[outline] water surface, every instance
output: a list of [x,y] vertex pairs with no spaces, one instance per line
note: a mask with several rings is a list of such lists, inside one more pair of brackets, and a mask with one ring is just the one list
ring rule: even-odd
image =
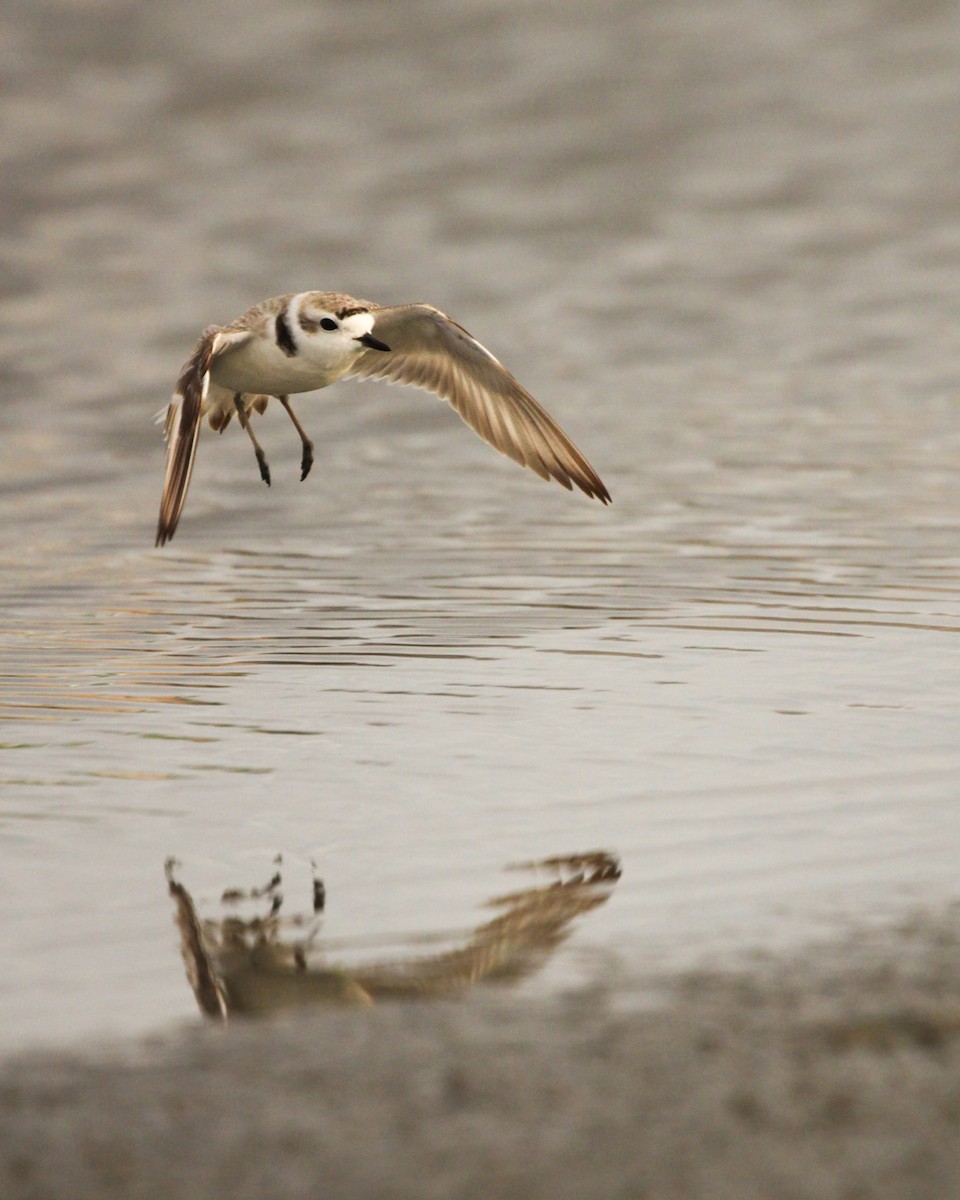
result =
[[[198,890],[259,879],[278,850],[292,871],[315,859],[328,888],[328,937],[410,936],[474,925],[506,862],[604,847],[623,860],[617,894],[576,931],[536,984],[557,991],[600,972],[631,979],[701,959],[797,943],[853,920],[872,921],[958,896],[957,633],[960,629],[957,154],[960,34],[950,6],[840,3],[819,14],[786,3],[528,4],[262,6],[71,4],[10,4],[1,20],[7,135],[0,189],[7,233],[0,265],[2,554],[0,1039],[5,1047],[159,1028],[191,1014],[162,870],[171,853]],[[264,489],[243,435],[204,436],[187,512],[172,547],[152,550],[163,454],[152,420],[199,330],[270,294],[311,286],[438,303],[493,348],[569,429],[614,493],[610,510],[544,484],[482,446],[443,405],[410,390],[346,383],[298,407],[318,446],[312,477],[298,484],[299,444],[281,411],[260,422],[275,485]]]

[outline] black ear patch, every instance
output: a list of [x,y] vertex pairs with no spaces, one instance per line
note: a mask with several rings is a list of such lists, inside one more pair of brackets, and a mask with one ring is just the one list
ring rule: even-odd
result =
[[278,347],[289,357],[295,357],[298,352],[287,320],[286,309],[277,314],[275,322],[275,336]]

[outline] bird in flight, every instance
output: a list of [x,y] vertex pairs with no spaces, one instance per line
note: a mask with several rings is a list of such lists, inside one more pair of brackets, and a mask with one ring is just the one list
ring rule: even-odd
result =
[[313,444],[290,405],[290,394],[318,390],[347,377],[377,377],[426,389],[447,400],[472,429],[496,449],[546,479],[552,478],[569,490],[575,485],[588,496],[609,504],[611,495],[591,465],[548,413],[491,353],[454,321],[430,304],[416,303],[385,307],[338,293],[313,291],[280,296],[260,302],[230,324],[206,328],[181,373],[165,419],[167,459],[155,545],[162,546],[174,536],[187,497],[203,416],[220,433],[235,415],[252,443],[263,482],[270,485],[270,466],[251,426],[251,414],[263,412],[271,398],[277,399],[289,416],[302,442],[301,481],[307,477],[313,462]]

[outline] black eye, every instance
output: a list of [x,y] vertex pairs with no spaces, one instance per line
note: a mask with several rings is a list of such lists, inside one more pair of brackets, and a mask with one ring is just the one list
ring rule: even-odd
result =
[[330,318],[324,318],[320,320],[320,326],[325,330],[331,331],[338,328],[337,322]]

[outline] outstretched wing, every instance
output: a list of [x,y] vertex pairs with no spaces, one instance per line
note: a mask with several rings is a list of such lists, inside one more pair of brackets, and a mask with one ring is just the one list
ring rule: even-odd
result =
[[184,505],[192,473],[203,412],[210,385],[210,368],[213,361],[228,350],[235,349],[253,336],[249,330],[227,331],[212,325],[202,335],[191,357],[185,363],[166,413],[165,432],[167,447],[166,468],[155,545],[162,546],[173,537]]
[[350,375],[382,378],[423,388],[447,400],[473,430],[496,449],[545,478],[553,478],[569,490],[574,485],[606,505],[611,496],[591,465],[548,413],[492,354],[461,327],[439,310],[425,303],[374,309],[374,336],[388,345],[391,351],[365,350],[351,368]]

